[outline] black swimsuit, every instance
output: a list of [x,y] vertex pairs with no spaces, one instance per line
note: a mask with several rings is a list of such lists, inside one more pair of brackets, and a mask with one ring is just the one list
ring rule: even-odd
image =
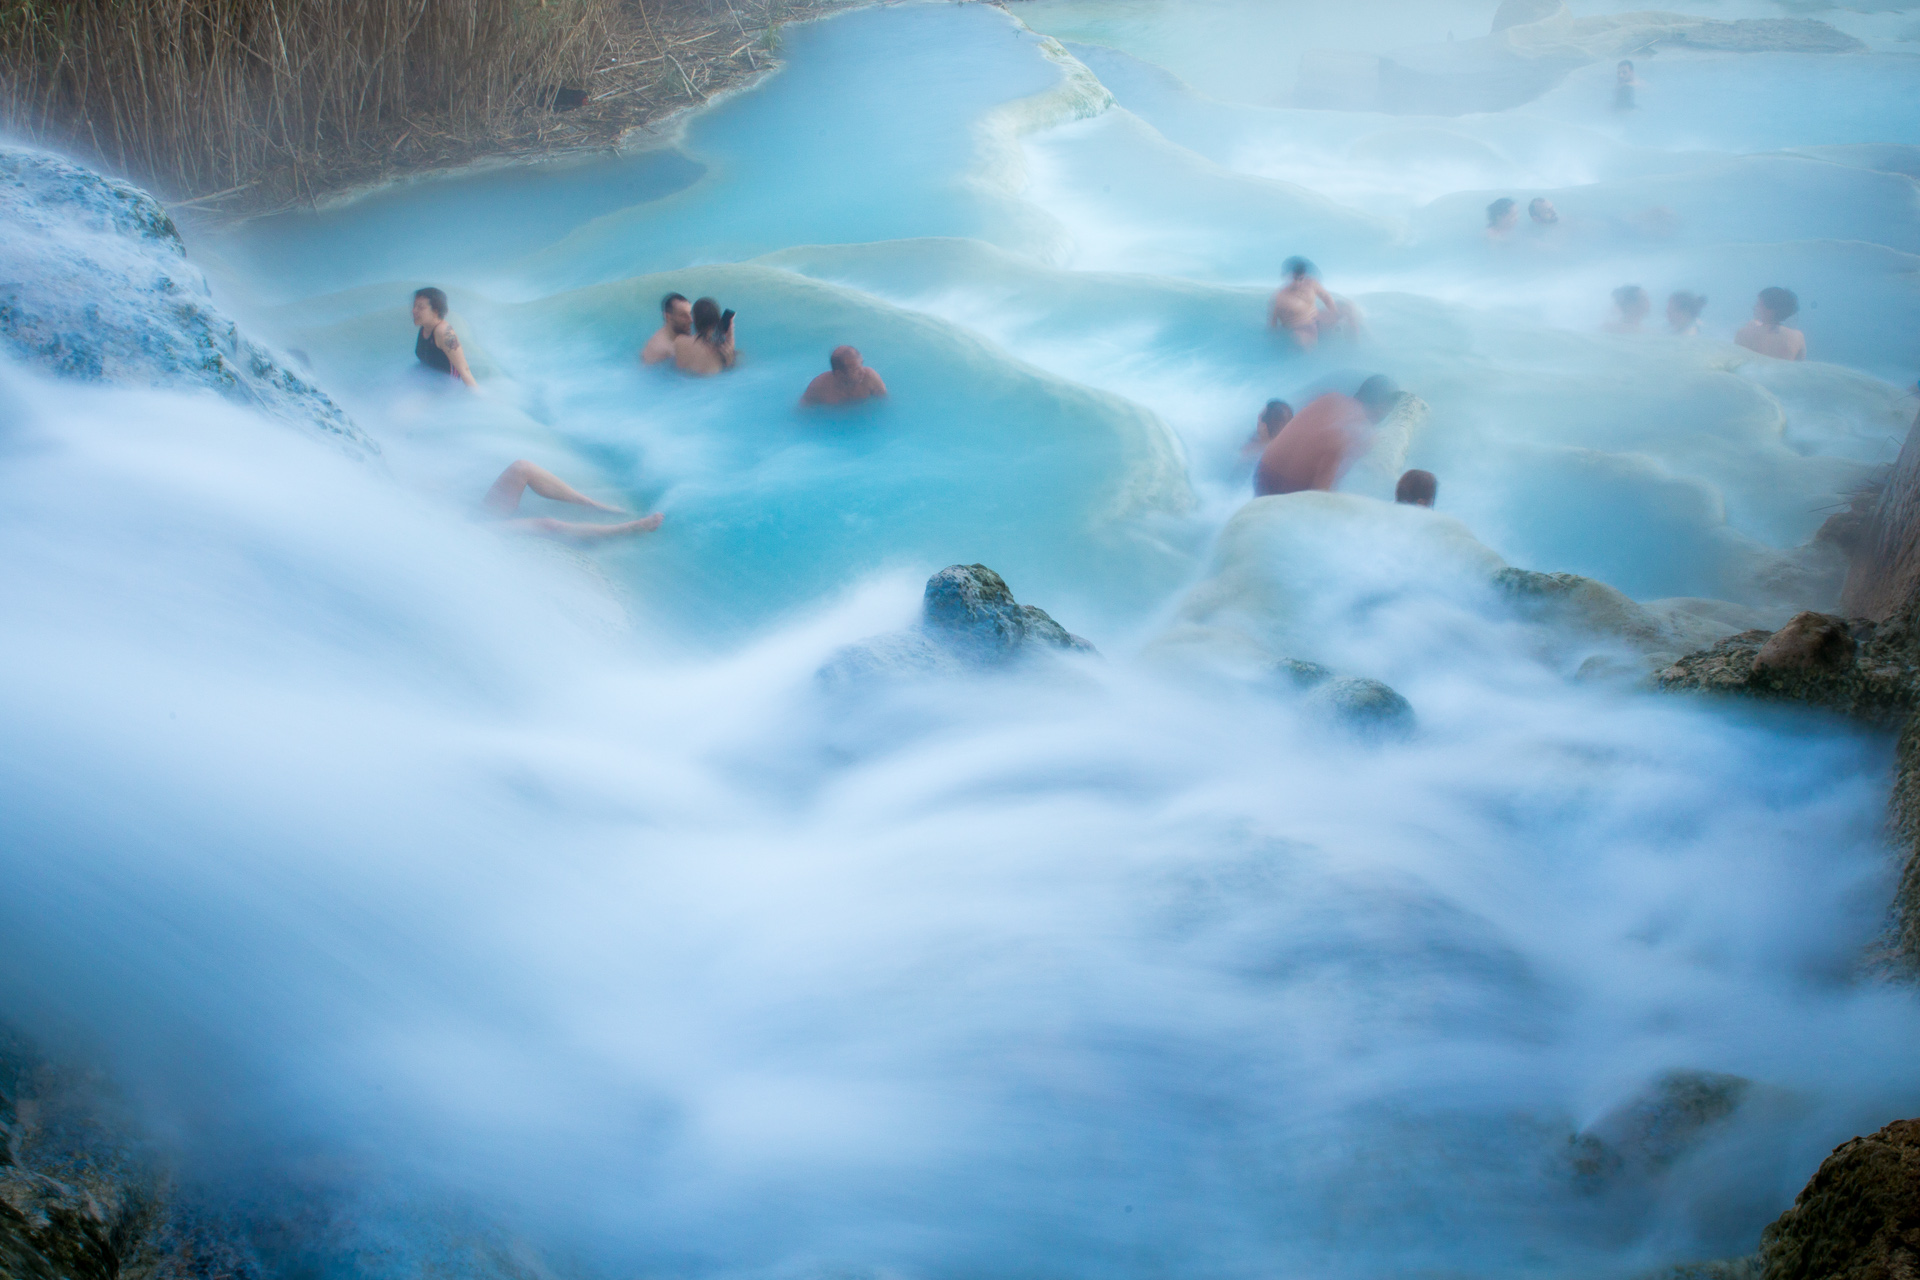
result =
[[434,341],[429,335],[427,330],[422,328],[417,335],[415,354],[420,363],[439,372],[451,375],[452,371],[449,357]]

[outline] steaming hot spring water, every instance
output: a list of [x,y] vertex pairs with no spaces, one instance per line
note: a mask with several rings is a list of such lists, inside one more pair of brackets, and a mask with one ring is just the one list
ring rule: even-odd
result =
[[[255,1242],[277,1275],[548,1275],[610,1276],[1612,1276],[1745,1252],[1836,1142],[1920,1110],[1913,993],[1863,975],[1895,878],[1883,831],[1891,743],[1831,719],[1647,693],[1643,653],[1522,612],[1493,583],[1499,564],[1599,578],[1690,627],[1696,644],[1827,601],[1805,547],[1822,521],[1896,453],[1912,413],[1920,114],[1913,14],[1828,12],[1865,52],[1663,50],[1639,59],[1638,108],[1616,112],[1609,55],[1461,115],[1295,107],[1303,50],[1441,47],[1487,30],[1483,2],[1302,11],[1261,0],[1044,0],[870,7],[784,33],[785,68],[624,156],[414,181],[339,206],[187,234],[191,259],[250,338],[294,356],[380,447],[374,460],[205,393],[101,387],[5,366],[3,897],[0,1009],[107,1066],[196,1195],[282,1225]],[[842,646],[913,623],[930,572],[977,561],[1101,651],[1026,668],[824,687],[813,675]],[[1243,445],[1261,404],[1386,373],[1420,401],[1332,498],[1271,499],[1251,510]],[[660,533],[582,550],[507,535],[475,517],[477,495],[520,456],[623,508],[666,514]],[[669,288],[738,309],[742,366],[707,382],[636,362]],[[1366,335],[1304,355],[1265,329],[1266,296],[1296,252],[1365,312]],[[1389,683],[1414,709],[1410,732],[1362,734],[1271,675],[1282,657]],[[445,287],[484,394],[412,370],[410,291]],[[1699,338],[1602,333],[1612,287],[1708,295]],[[1812,361],[1766,362],[1728,340],[1765,285],[1796,290]],[[891,399],[834,416],[800,411],[796,394],[844,341],[886,376]],[[1481,210],[1497,196],[1553,199],[1561,227],[1491,246]],[[1440,476],[1434,514],[1383,502],[1403,464]],[[1679,1079],[1718,1098],[1701,1124],[1661,1111]]]

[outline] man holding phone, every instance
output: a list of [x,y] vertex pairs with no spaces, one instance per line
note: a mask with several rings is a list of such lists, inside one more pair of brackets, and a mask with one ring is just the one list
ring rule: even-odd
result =
[[732,367],[736,359],[734,312],[730,309],[723,313],[715,299],[704,297],[695,301],[692,307],[693,333],[678,335],[673,342],[674,362],[679,371],[696,376],[712,376]]

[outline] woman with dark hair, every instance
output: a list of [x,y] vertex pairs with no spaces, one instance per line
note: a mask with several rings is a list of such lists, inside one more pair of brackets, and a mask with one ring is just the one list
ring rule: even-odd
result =
[[673,345],[675,364],[680,371],[697,376],[712,376],[732,367],[737,357],[734,338],[733,311],[722,312],[717,302],[708,296],[694,301],[692,309],[693,332],[675,337]]
[[1607,332],[1617,334],[1637,334],[1643,332],[1643,324],[1650,311],[1651,303],[1647,292],[1640,285],[1625,285],[1613,290],[1612,297],[1615,309],[1615,318],[1604,326]]
[[1677,291],[1670,296],[1667,304],[1666,313],[1671,332],[1677,336],[1697,336],[1700,331],[1699,319],[1707,302],[1706,297],[1700,294],[1686,291]]
[[1784,321],[1796,314],[1798,309],[1797,297],[1792,291],[1779,287],[1771,287],[1760,291],[1753,313],[1753,319],[1736,333],[1735,342],[1762,355],[1793,361],[1804,361],[1806,354],[1805,338],[1803,332],[1785,326]]
[[1486,208],[1487,225],[1485,234],[1491,241],[1504,241],[1516,227],[1519,220],[1519,210],[1516,201],[1511,198],[1502,197],[1490,203]]
[[412,317],[417,329],[415,354],[418,361],[429,369],[458,378],[469,387],[477,387],[458,338],[446,318],[449,307],[447,295],[436,287],[422,287],[413,294]]

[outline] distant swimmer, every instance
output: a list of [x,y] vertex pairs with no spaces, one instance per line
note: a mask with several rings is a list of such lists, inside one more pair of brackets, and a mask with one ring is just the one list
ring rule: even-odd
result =
[[1437,478],[1429,470],[1411,469],[1402,475],[1396,485],[1395,500],[1397,504],[1414,505],[1430,508],[1434,507],[1437,494]]
[[1260,454],[1295,416],[1292,407],[1285,401],[1276,399],[1268,401],[1259,416],[1254,434],[1241,449],[1242,461]]
[[809,384],[801,398],[801,404],[824,406],[850,404],[873,398],[883,398],[889,395],[885,384],[878,372],[864,364],[861,352],[849,345],[841,345],[830,354],[830,371],[816,376]]
[[435,286],[417,289],[413,296],[412,317],[417,327],[415,356],[421,364],[440,373],[458,377],[467,387],[477,387],[459,339],[446,319],[449,307],[447,295]]
[[1556,208],[1550,200],[1542,197],[1533,199],[1528,206],[1529,215],[1533,228],[1537,231],[1557,226],[1561,220]]
[[654,365],[673,359],[675,354],[674,343],[676,338],[694,332],[691,305],[685,296],[677,292],[670,292],[661,301],[662,325],[645,343],[640,352],[640,359],[644,365]]
[[506,526],[520,532],[576,541],[588,541],[653,531],[661,525],[664,516],[658,512],[636,520],[602,525],[562,521],[549,518],[517,517],[518,506],[527,488],[542,497],[619,515],[628,514],[619,509],[590,499],[562,481],[552,473],[526,460],[516,460],[503,471],[482,500],[483,509],[503,520]]
[[1625,110],[1636,109],[1635,89],[1643,83],[1638,79],[1633,62],[1623,59],[1617,64],[1614,103],[1615,110]]
[[692,333],[677,335],[673,340],[674,362],[680,371],[697,376],[712,376],[732,367],[736,360],[734,313],[731,309],[723,313],[715,299],[704,297],[694,302],[691,309]]
[[1269,327],[1287,329],[1303,349],[1313,350],[1323,334],[1353,327],[1349,309],[1321,284],[1314,264],[1302,257],[1288,258],[1282,268],[1288,280],[1272,297],[1269,314]]
[[1402,397],[1393,380],[1377,374],[1367,379],[1351,397],[1331,392],[1319,396],[1292,417],[1262,453],[1254,477],[1255,496],[1267,496],[1311,490],[1331,491],[1355,459],[1365,452],[1372,441],[1372,426],[1382,421]]
[[1486,210],[1487,224],[1485,234],[1489,240],[1497,242],[1506,240],[1518,225],[1519,215],[1517,203],[1511,198],[1502,197],[1489,204]]
[[1785,326],[1783,322],[1797,313],[1798,303],[1796,295],[1785,288],[1771,287],[1760,291],[1753,313],[1753,319],[1736,332],[1735,339],[1737,343],[1758,353],[1785,360],[1802,361],[1806,356],[1805,338],[1801,331]]
[[1614,334],[1638,334],[1643,332],[1644,323],[1651,310],[1651,300],[1645,289],[1638,285],[1626,285],[1614,290],[1612,296],[1615,311],[1614,318],[1604,326],[1605,331]]
[[1677,291],[1671,295],[1667,303],[1666,315],[1670,330],[1676,336],[1697,336],[1700,332],[1700,317],[1708,300],[1701,294],[1685,291]]

